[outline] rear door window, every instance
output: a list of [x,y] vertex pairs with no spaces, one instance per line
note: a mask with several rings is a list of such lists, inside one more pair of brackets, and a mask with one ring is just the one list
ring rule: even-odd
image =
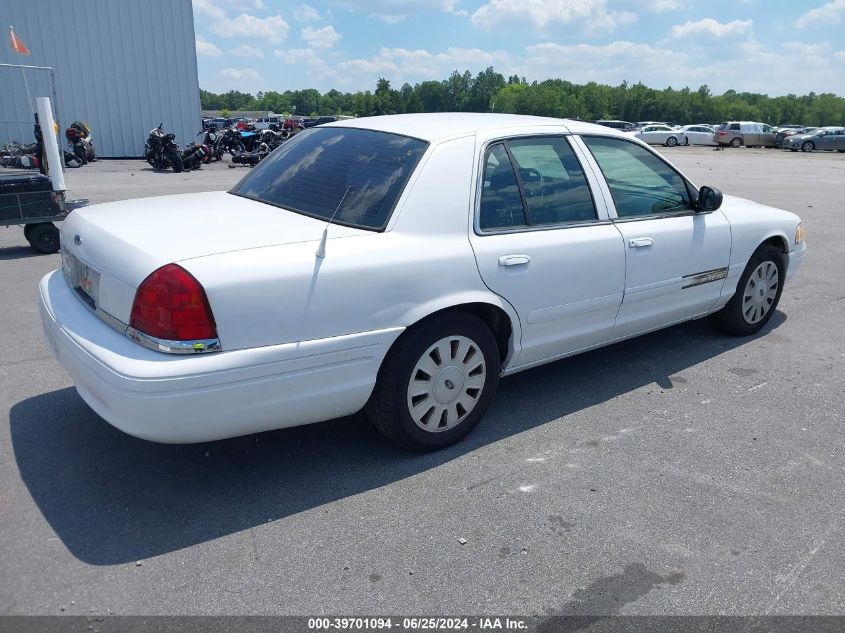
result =
[[515,139],[495,144],[488,149],[484,171],[478,224],[483,231],[526,226],[540,226],[593,221],[597,219],[593,198],[584,171],[565,137],[534,137]]

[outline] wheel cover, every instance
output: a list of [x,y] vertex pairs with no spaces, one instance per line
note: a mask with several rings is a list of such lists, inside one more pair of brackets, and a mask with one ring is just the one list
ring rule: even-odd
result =
[[461,336],[449,336],[441,339],[429,347],[420,357],[412,370],[407,390],[407,403],[409,414],[417,426],[427,432],[442,432],[452,429],[464,420],[475,408],[482,394],[486,381],[486,364],[480,347],[471,339]]
[[754,270],[749,278],[743,293],[742,306],[743,319],[749,324],[753,325],[759,323],[772,308],[778,291],[779,283],[779,274],[777,266],[774,262],[767,260],[758,265]]

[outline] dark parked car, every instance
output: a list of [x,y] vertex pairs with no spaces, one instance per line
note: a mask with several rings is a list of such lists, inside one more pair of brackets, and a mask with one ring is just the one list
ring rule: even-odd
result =
[[337,117],[333,116],[321,116],[314,119],[307,118],[302,122],[305,128],[315,127],[326,123],[337,121]]
[[782,148],[784,139],[796,134],[810,134],[816,130],[816,127],[806,127],[784,126],[779,128],[775,136],[774,147],[777,148]]
[[845,127],[824,127],[816,129],[812,134],[798,134],[787,137],[783,142],[783,148],[795,151],[811,152],[815,150],[834,150],[845,153]]

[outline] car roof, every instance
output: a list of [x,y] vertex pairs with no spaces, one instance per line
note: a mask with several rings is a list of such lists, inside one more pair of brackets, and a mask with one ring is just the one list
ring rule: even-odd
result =
[[485,113],[427,113],[378,116],[334,121],[325,127],[346,127],[380,131],[408,136],[432,142],[478,133],[490,134],[500,130],[512,131],[516,128],[531,128],[554,127],[577,134],[588,133],[598,133],[604,135],[614,135],[627,138],[625,134],[612,128],[576,120],[511,114]]

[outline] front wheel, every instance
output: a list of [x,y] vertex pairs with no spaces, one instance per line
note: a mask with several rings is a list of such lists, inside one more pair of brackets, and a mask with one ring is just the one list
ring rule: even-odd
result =
[[769,321],[777,306],[781,295],[786,266],[783,253],[773,246],[765,244],[761,246],[752,256],[739,280],[736,293],[723,308],[711,316],[711,321],[726,332],[738,336],[746,336],[756,333]]
[[672,136],[667,139],[666,144],[667,147],[675,147],[678,143],[678,141],[676,137]]
[[184,167],[183,160],[178,148],[174,147],[170,147],[167,151],[167,156],[169,160],[170,164],[172,168],[175,173],[179,173],[183,171]]
[[378,429],[401,446],[418,451],[434,450],[454,444],[464,437],[479,423],[495,393],[500,371],[498,344],[490,329],[475,315],[455,312],[424,322],[406,331],[394,345],[381,367],[374,391],[367,405],[368,416]]
[[815,149],[813,143],[808,141],[808,142],[803,143],[801,147],[802,152],[811,152]]

